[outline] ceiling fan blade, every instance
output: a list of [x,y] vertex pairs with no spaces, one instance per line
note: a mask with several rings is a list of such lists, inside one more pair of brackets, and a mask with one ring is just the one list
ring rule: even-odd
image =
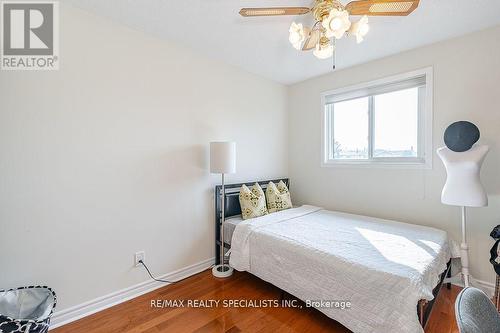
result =
[[301,15],[306,14],[310,12],[310,8],[306,7],[270,7],[266,8],[242,8],[239,13],[242,17],[266,16],[292,15]]
[[321,33],[320,34],[320,30],[312,30],[309,35],[309,36],[304,43],[302,50],[305,51],[307,51],[315,48],[319,41]]
[[353,1],[347,4],[346,7],[347,11],[352,15],[384,16],[407,16],[417,8],[420,0],[362,0],[358,1]]

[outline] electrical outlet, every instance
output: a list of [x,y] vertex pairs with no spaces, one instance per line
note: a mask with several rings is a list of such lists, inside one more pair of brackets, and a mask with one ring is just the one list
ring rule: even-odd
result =
[[145,251],[138,251],[140,252],[136,252],[134,258],[134,262],[136,267],[141,265],[139,261],[141,261],[141,259],[144,263],[145,259]]

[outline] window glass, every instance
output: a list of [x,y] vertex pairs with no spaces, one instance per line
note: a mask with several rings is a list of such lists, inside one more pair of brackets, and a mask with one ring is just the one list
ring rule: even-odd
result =
[[334,159],[366,159],[369,157],[368,150],[369,146],[368,141],[369,131],[368,133],[369,111],[369,97],[335,103],[333,107],[333,117],[330,118],[333,120],[333,145]]
[[373,157],[418,157],[418,116],[419,88],[412,88],[404,90],[373,96],[374,127],[373,132]]
[[432,168],[433,147],[432,142],[432,68],[419,70],[349,87],[344,87],[321,95],[324,109],[323,119],[322,166],[336,165],[375,166],[382,166],[410,168]]

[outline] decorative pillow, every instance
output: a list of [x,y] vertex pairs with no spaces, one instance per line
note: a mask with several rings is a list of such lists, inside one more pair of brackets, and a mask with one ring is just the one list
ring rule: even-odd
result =
[[240,190],[239,197],[243,221],[244,220],[261,216],[268,214],[266,203],[265,195],[262,189],[258,183],[256,183],[249,189],[246,185],[242,185]]
[[275,212],[287,209],[292,208],[292,204],[289,191],[286,185],[283,181],[280,181],[277,186],[273,182],[269,182],[266,190],[266,194],[267,206],[269,213]]

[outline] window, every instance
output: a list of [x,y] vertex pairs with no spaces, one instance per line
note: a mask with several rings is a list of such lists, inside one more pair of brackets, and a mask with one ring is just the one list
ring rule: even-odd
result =
[[431,68],[351,87],[345,88],[322,94],[323,118],[323,153],[322,162],[323,166],[340,165],[384,166],[427,168],[432,166],[432,70]]

